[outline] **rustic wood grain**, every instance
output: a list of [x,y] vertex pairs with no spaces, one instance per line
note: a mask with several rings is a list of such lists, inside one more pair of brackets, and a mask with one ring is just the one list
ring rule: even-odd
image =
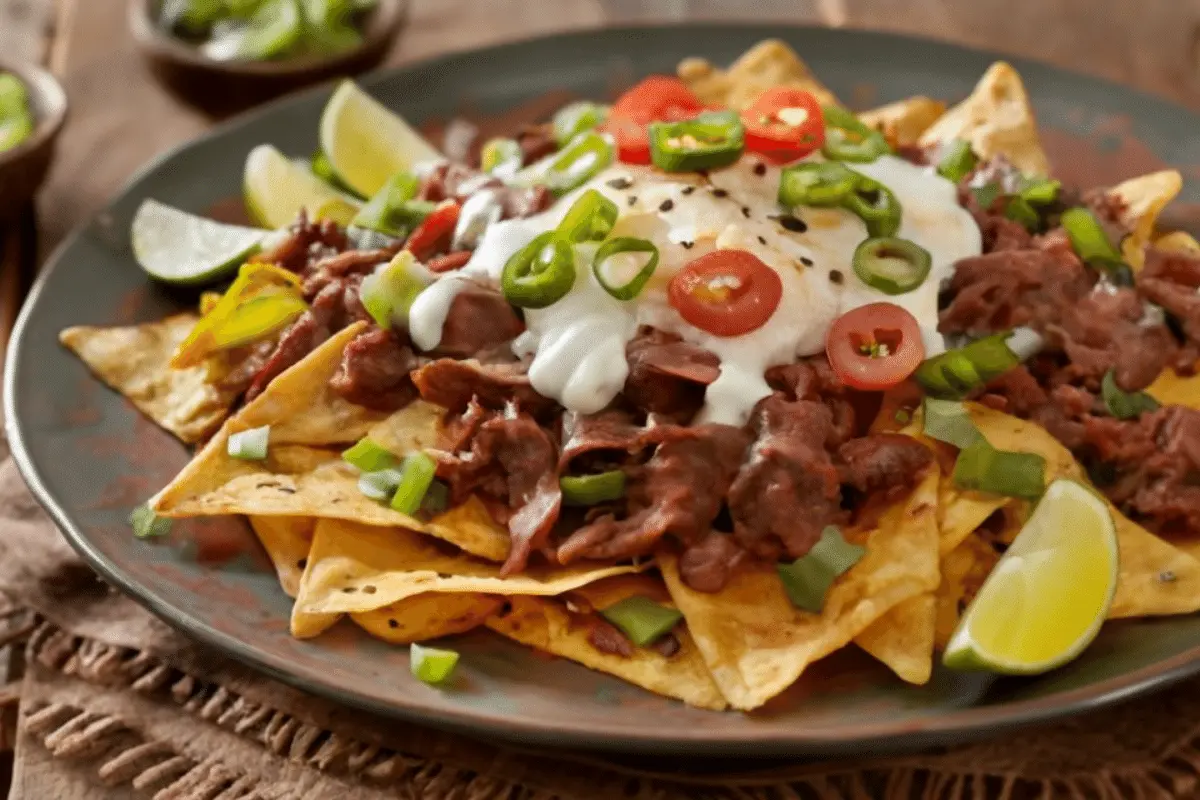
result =
[[0,51],[8,58],[42,64],[48,46],[55,9],[54,0],[0,0]]

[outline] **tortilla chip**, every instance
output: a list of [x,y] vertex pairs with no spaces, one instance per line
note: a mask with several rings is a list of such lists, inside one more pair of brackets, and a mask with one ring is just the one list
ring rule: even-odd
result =
[[251,516],[248,521],[273,563],[282,588],[289,597],[296,598],[311,547],[316,520],[308,517],[291,517]]
[[892,147],[916,145],[921,135],[946,112],[946,103],[922,96],[915,96],[857,114],[861,121],[873,128],[882,132]]
[[935,605],[934,643],[938,649],[945,649],[963,613],[999,560],[999,554],[981,536],[973,535],[968,537],[950,553],[943,555],[941,563],[941,581],[934,595]]
[[1200,243],[1191,235],[1184,231],[1175,231],[1163,235],[1154,240],[1153,244],[1156,248],[1169,252],[1175,252],[1194,255],[1200,253]]
[[724,106],[738,110],[748,108],[765,90],[778,86],[792,87],[813,93],[822,104],[841,105],[830,90],[820,83],[791,47],[778,39],[769,39],[761,42],[746,52],[725,71],[702,58],[686,58],[677,67],[678,77],[707,105]]
[[968,141],[977,155],[985,160],[1002,155],[1024,173],[1046,176],[1049,170],[1047,159],[1040,143],[1035,116],[1021,78],[1011,65],[997,61],[985,73],[968,98],[949,110],[920,136],[918,144],[924,148],[960,139]]
[[1173,370],[1169,368],[1162,372],[1159,376],[1145,391],[1162,405],[1180,405],[1195,409],[1200,409],[1200,373],[1190,376],[1180,376]]
[[362,613],[351,614],[351,619],[371,635],[392,644],[409,644],[466,632],[480,626],[503,606],[503,598],[475,593],[445,594],[426,593],[414,596],[393,604]]
[[106,384],[126,397],[143,413],[186,443],[201,442],[220,426],[236,399],[236,393],[221,390],[209,382],[208,368],[204,365],[176,371],[169,367],[171,356],[200,318],[195,314],[183,313],[159,321],[131,326],[109,327],[77,326],[60,332],[59,341],[71,350]]
[[944,556],[954,550],[986,521],[992,514],[1013,504],[1015,499],[958,488],[950,475],[943,475],[939,488],[939,553]]
[[931,469],[908,499],[886,511],[871,531],[847,531],[847,539],[866,546],[866,555],[831,586],[822,612],[816,615],[793,607],[773,564],[740,566],[720,593],[694,591],[681,581],[676,555],[660,555],[660,566],[672,599],[686,617],[691,632],[721,691],[733,707],[746,710],[756,708],[791,685],[810,664],[844,646],[901,602],[935,589],[938,583],[937,532],[936,522],[937,472]]
[[1124,181],[1109,190],[1109,194],[1118,197],[1124,204],[1121,222],[1132,231],[1121,243],[1122,254],[1135,272],[1143,267],[1145,249],[1152,241],[1158,216],[1162,211],[1181,191],[1183,183],[1181,174],[1175,170],[1163,170]]
[[638,571],[636,566],[607,566],[571,567],[531,565],[522,573],[501,578],[499,566],[442,546],[435,540],[402,528],[383,528],[329,519],[319,521],[296,606],[306,613],[366,612],[425,593],[465,593],[557,595],[606,577]]
[[926,593],[901,602],[860,633],[854,640],[860,647],[893,670],[899,677],[909,683],[922,685],[928,682],[932,673],[936,607],[934,594]]
[[[1109,503],[1109,508],[1116,526],[1119,550],[1119,573],[1117,589],[1108,617],[1115,618],[1188,613],[1200,609],[1200,561],[1134,523]],[[1037,453],[1047,460],[1047,481],[1060,477],[1068,477],[1086,483],[1085,473],[1067,449],[1040,426],[976,404],[968,404],[972,419],[986,438],[999,449]]]
[[[712,710],[724,710],[726,704],[685,624],[677,626],[673,632],[680,644],[680,650],[668,658],[655,649],[636,647],[632,656],[628,657],[602,652],[589,642],[589,626],[580,623],[582,618],[570,610],[564,599],[527,596],[514,596],[507,599],[512,610],[487,620],[488,627],[500,634],[541,651],[569,659],[594,670],[610,674],[660,695],[676,698],[689,705]],[[671,604],[659,580],[646,575],[627,576],[608,579],[582,587],[574,592],[592,608],[601,609],[629,596],[642,595],[666,605]]]

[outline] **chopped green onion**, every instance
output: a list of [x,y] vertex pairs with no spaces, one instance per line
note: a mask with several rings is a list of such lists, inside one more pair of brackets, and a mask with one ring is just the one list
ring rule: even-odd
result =
[[1057,180],[1043,177],[1027,177],[1022,180],[1017,194],[1028,203],[1035,205],[1047,205],[1056,202],[1061,186],[1061,182]]
[[889,295],[898,295],[914,290],[924,282],[931,270],[931,257],[929,252],[915,243],[905,239],[889,237],[868,238],[858,245],[853,256],[853,265],[855,272],[864,283]]
[[1045,459],[1039,454],[998,450],[981,437],[960,452],[953,471],[953,482],[960,488],[1032,500],[1041,496],[1045,487]]
[[612,230],[618,217],[619,211],[615,203],[594,189],[589,189],[577,198],[556,229],[569,242],[574,244],[604,240]]
[[1005,338],[1005,343],[1009,350],[1022,362],[1027,361],[1042,350],[1045,342],[1044,337],[1035,330],[1029,327],[1017,327]]
[[365,496],[375,501],[387,502],[392,499],[403,477],[399,469],[395,468],[386,468],[376,471],[363,473],[358,479],[358,490]]
[[661,605],[644,596],[633,595],[599,611],[602,616],[622,631],[636,646],[643,647],[649,645],[670,632],[676,626],[683,616],[677,609]]
[[1147,413],[1157,409],[1161,406],[1153,397],[1144,392],[1126,392],[1116,385],[1113,370],[1110,369],[1103,377],[1101,387],[1101,395],[1107,409],[1112,416],[1124,420],[1138,417],[1143,413]]
[[442,513],[448,508],[450,498],[449,487],[442,481],[435,479],[430,485],[422,501],[420,512],[432,516]]
[[590,506],[624,497],[626,477],[622,470],[613,470],[597,474],[578,476],[563,476],[559,480],[564,502],[568,505],[577,506]]
[[1005,217],[1020,224],[1028,231],[1032,233],[1037,232],[1041,224],[1040,216],[1031,204],[1025,199],[1019,195],[1014,195],[1006,198],[1004,210]]
[[606,138],[594,132],[586,132],[577,136],[562,150],[554,158],[546,168],[543,179],[549,189],[557,195],[561,196],[585,183],[608,166],[613,161],[613,148]]
[[270,431],[270,424],[234,433],[227,439],[227,452],[230,457],[243,460],[262,460],[267,457]]
[[596,128],[606,120],[609,108],[587,101],[579,101],[567,105],[554,114],[552,122],[554,140],[561,147],[578,135]]
[[894,193],[881,183],[860,174],[853,189],[843,200],[843,206],[860,217],[866,225],[868,233],[871,237],[893,237],[900,227],[902,208]]
[[960,139],[955,139],[946,146],[937,168],[938,173],[952,182],[957,183],[967,176],[975,167],[978,163],[978,158],[973,151],[970,142]]
[[1062,213],[1061,222],[1067,233],[1073,248],[1081,260],[1096,269],[1116,276],[1120,274],[1122,269],[1129,271],[1120,252],[1109,240],[1101,224],[1089,209],[1077,206]]
[[785,207],[805,206],[828,207],[840,206],[856,185],[859,175],[839,162],[805,162],[784,168],[782,172],[778,193],[778,202]]
[[427,208],[423,201],[412,202],[420,187],[420,181],[406,172],[399,172],[388,179],[382,188],[365,204],[352,221],[352,225],[379,232],[397,238],[404,238],[432,209],[432,204]]
[[827,526],[823,531],[820,538],[808,553],[791,564],[778,564],[777,569],[787,594],[795,607],[814,613],[820,613],[823,609],[825,598],[835,579],[847,571],[865,555],[865,548],[846,542],[838,528],[834,526]]
[[205,55],[216,60],[267,60],[284,56],[301,42],[304,32],[304,22],[299,5],[296,0],[264,0],[248,19],[241,20],[230,18],[217,20],[213,25],[211,37],[201,48]]
[[168,534],[172,525],[172,519],[164,517],[160,517],[146,504],[141,504],[131,512],[129,520],[135,536],[139,538],[151,538],[164,536]]
[[865,124],[851,112],[836,106],[824,106],[822,110],[826,127],[824,151],[826,157],[834,160],[858,162],[873,162],[891,150],[883,134]]
[[386,264],[382,265],[362,280],[360,288],[360,301],[379,327],[386,330],[398,325],[403,326],[407,324],[408,313],[417,297],[430,283],[412,253],[403,249]]
[[481,168],[486,172],[507,177],[515,174],[523,164],[523,152],[519,142],[514,139],[498,137],[488,140],[483,146],[481,153]]
[[971,193],[976,203],[982,211],[989,211],[1002,194],[1000,184],[992,182],[978,187],[971,188]]
[[425,495],[434,479],[436,471],[436,463],[433,458],[423,452],[408,454],[400,468],[401,477],[395,493],[391,500],[391,508],[405,514],[414,514],[420,507]]
[[556,302],[570,292],[576,278],[573,249],[556,231],[549,231],[535,237],[531,243],[514,254],[505,265],[501,277],[501,288],[507,300],[514,305],[525,308],[544,308]]
[[744,148],[744,127],[737,113],[730,111],[704,112],[694,119],[678,122],[659,122],[650,124],[649,131],[652,163],[664,171],[673,172],[690,172],[726,166],[738,160]]
[[459,654],[455,651],[422,646],[415,643],[410,646],[410,669],[413,676],[426,683],[433,684],[443,683],[450,678],[459,660]]
[[[593,273],[601,287],[617,300],[628,301],[637,297],[650,279],[656,269],[659,259],[659,252],[657,246],[645,239],[630,237],[617,237],[604,243],[597,251],[593,260]],[[619,261],[622,267],[629,267],[624,272],[627,279],[621,282],[612,274]],[[633,260],[638,252],[648,254],[644,263],[638,266]],[[626,254],[630,254],[625,258],[621,258]]]
[[1004,333],[981,338],[957,349],[947,351],[923,362],[914,373],[914,378],[933,396],[946,398],[961,398],[1003,374],[1020,363],[1020,359],[1007,343],[1010,334]]
[[397,457],[368,437],[363,437],[354,445],[342,453],[343,460],[365,473],[375,472],[381,470],[395,467],[398,463]]
[[927,437],[950,444],[960,449],[964,449],[972,445],[981,437],[964,404],[960,402],[942,400],[927,396],[923,402],[923,419],[924,433]]

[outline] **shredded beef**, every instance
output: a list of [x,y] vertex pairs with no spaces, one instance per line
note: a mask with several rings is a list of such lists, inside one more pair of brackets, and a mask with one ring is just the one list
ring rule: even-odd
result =
[[[433,355],[462,359],[469,358],[479,358],[480,354],[498,352],[502,346],[506,346],[524,330],[523,322],[498,289],[481,283],[472,283],[456,296],[451,305],[444,324],[441,340]],[[503,348],[511,361],[511,347]]]
[[554,137],[553,125],[549,124],[542,125],[526,125],[518,133],[516,139],[522,150],[522,166],[529,165],[557,151],[557,143]]
[[458,250],[443,255],[437,256],[427,261],[425,265],[429,271],[436,274],[456,270],[466,265],[471,259],[473,251],[467,250]]
[[833,413],[822,403],[807,400],[789,401],[777,393],[759,403],[752,422],[757,438],[729,491],[728,502],[734,523],[734,535],[739,544],[757,556],[775,561],[785,554],[795,559],[806,554],[819,537],[825,526],[841,519],[839,474],[825,446],[833,429]]
[[1063,259],[1039,248],[996,252],[959,260],[948,289],[952,297],[949,304],[939,315],[939,330],[944,333],[980,336],[1020,326],[1054,321],[1063,309],[1076,303],[1091,290],[1091,283],[1083,265],[1078,259]]
[[300,274],[315,260],[339,253],[350,245],[343,231],[331,219],[310,221],[302,209],[296,220],[288,229],[288,235],[276,244],[256,254],[250,259],[255,262],[270,263]]
[[395,255],[398,249],[379,249],[377,250],[352,250],[320,259],[311,265],[304,282],[304,292],[307,297],[315,296],[331,283],[339,281],[350,275],[360,278],[379,265],[388,261]]
[[314,299],[309,307],[282,335],[276,348],[254,379],[246,393],[247,402],[258,396],[274,378],[301,360],[314,349],[329,338],[335,330],[341,327],[338,323],[344,310],[344,287],[338,282],[324,288]]
[[556,407],[554,401],[537,393],[530,384],[525,365],[520,363],[502,364],[483,364],[477,361],[442,358],[423,365],[412,372],[412,379],[423,399],[456,412],[465,410],[473,399],[488,409],[501,409],[513,402],[520,410],[537,415],[549,413]]
[[1161,307],[1176,319],[1186,337],[1194,344],[1200,344],[1200,256],[1175,252],[1165,252],[1153,247],[1147,249],[1144,267],[1137,277],[1137,288],[1143,297]]
[[567,411],[562,418],[563,443],[559,463],[560,473],[565,472],[575,459],[598,453],[631,454],[645,447],[646,427],[635,422],[631,414],[622,410],[611,409],[588,415]]
[[546,209],[552,204],[555,198],[544,186],[530,187],[509,187],[498,179],[468,167],[457,164],[442,164],[435,168],[424,180],[418,195],[420,199],[437,202],[447,199],[455,199],[462,203],[472,194],[483,188],[493,189],[503,210],[502,219],[527,217]]
[[630,659],[635,653],[633,644],[621,631],[598,615],[593,614],[588,616],[588,641],[598,652]]
[[746,553],[730,534],[710,530],[704,537],[684,550],[679,561],[680,576],[685,584],[698,591],[713,593],[720,591],[727,582],[730,574],[745,559]]
[[1165,533],[1200,531],[1200,411],[1179,406],[1162,408],[1140,420],[1142,429],[1152,431],[1154,448],[1143,457],[1126,465],[1130,471],[1139,474],[1137,488],[1127,502],[1128,507],[1137,515],[1153,521],[1154,527]]
[[670,334],[654,329],[642,329],[627,345],[626,350],[629,371],[624,388],[624,395],[634,406],[648,413],[662,414],[685,421],[689,420],[703,404],[705,387],[717,379],[720,373],[719,358],[710,352]]
[[933,460],[932,451],[911,437],[902,434],[882,433],[851,440],[839,447],[838,454],[843,463],[841,481],[864,493],[878,493],[892,500],[901,490],[910,488],[921,473]]
[[628,486],[629,513],[621,520],[613,514],[603,514],[572,533],[557,549],[557,560],[564,564],[581,559],[623,559],[646,554],[669,532],[685,544],[696,542],[707,533],[721,509],[723,499],[741,464],[749,438],[743,429],[716,424],[686,427],[665,425],[648,429],[646,439],[658,443],[654,453],[644,465],[630,469]]
[[226,351],[224,356],[228,369],[221,377],[217,385],[223,391],[239,396],[248,390],[255,377],[263,368],[274,351],[277,343],[273,340],[264,340],[242,347]]
[[349,402],[372,409],[391,411],[404,407],[416,398],[417,392],[408,374],[416,365],[416,358],[408,342],[393,331],[373,328],[360,334],[348,343],[337,371],[330,381],[330,387]]

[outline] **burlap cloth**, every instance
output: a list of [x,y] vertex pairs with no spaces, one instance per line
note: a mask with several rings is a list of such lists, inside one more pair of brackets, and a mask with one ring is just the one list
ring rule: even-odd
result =
[[[1200,796],[1200,682],[1060,725],[946,752],[867,762],[763,766],[752,763],[689,771],[664,762],[617,761],[566,753],[525,753],[419,726],[369,717],[283,686],[188,642],[129,600],[104,585],[67,545],[28,493],[11,461],[0,465],[0,639],[24,650],[0,696],[0,737],[16,735],[17,756],[11,797],[20,800],[78,800],[98,798],[153,798],[157,800],[373,800],[385,798],[526,800],[560,798],[697,798],[751,800],[1041,797],[1160,798]],[[42,240],[50,245],[96,210],[141,163],[212,124],[163,92],[147,75],[121,25],[119,0],[84,0],[75,6],[74,33],[91,32],[63,63],[73,114],[50,185],[41,202]],[[469,47],[504,30],[535,36],[568,19],[575,25],[596,24],[596,5],[588,0],[564,0],[556,4],[438,2],[418,2],[399,52],[407,60],[444,48],[438,38],[453,29],[455,47]]]

